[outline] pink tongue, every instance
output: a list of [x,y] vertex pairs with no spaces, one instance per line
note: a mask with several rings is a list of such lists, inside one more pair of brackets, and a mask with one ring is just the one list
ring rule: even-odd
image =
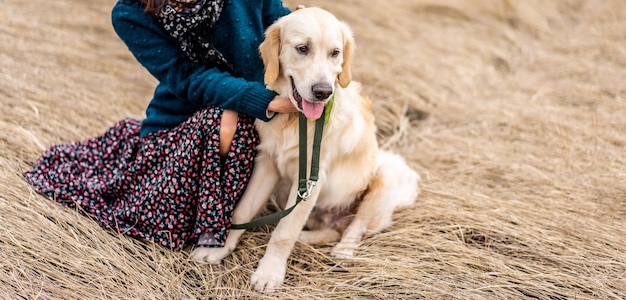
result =
[[306,117],[310,119],[319,119],[321,116],[323,112],[324,108],[324,103],[319,102],[313,103],[303,100],[302,103],[303,112]]

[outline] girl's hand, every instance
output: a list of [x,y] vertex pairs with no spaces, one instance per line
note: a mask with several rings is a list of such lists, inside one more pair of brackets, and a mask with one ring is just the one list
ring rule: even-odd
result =
[[276,96],[269,104],[267,109],[268,111],[281,113],[296,112],[298,111],[289,98],[278,96]]

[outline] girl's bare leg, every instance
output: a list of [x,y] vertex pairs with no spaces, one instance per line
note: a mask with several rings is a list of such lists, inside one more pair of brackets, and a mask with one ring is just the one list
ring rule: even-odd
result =
[[222,158],[226,156],[230,149],[233,138],[237,128],[238,114],[236,111],[228,110],[224,110],[222,116],[221,120],[220,133],[220,151],[219,153]]

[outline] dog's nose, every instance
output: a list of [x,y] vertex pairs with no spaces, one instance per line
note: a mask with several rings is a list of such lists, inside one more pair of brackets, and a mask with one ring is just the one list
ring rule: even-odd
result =
[[333,93],[333,89],[331,85],[327,83],[317,83],[312,86],[312,90],[314,97],[318,100],[323,100],[327,98]]

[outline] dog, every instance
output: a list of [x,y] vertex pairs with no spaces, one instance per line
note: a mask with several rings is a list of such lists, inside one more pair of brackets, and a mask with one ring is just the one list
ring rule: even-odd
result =
[[[297,10],[279,19],[266,30],[265,37],[259,49],[265,65],[265,81],[269,88],[286,97],[309,119],[319,119],[325,107],[334,98],[322,139],[319,180],[307,199],[299,203],[291,213],[279,221],[272,233],[265,253],[251,278],[252,285],[258,291],[271,292],[284,282],[288,258],[297,240],[311,244],[319,244],[339,241],[330,254],[339,258],[351,258],[363,236],[376,233],[391,225],[393,211],[398,208],[412,205],[419,194],[419,175],[409,167],[401,156],[378,148],[375,121],[369,99],[360,96],[360,84],[352,81],[351,64],[354,47],[354,38],[350,28],[330,13],[320,8],[310,7]],[[247,189],[233,212],[233,223],[249,222],[261,211],[281,183],[289,185],[288,197],[279,194],[278,202],[286,208],[295,205],[298,192],[299,156],[298,113],[277,114],[269,123],[257,120],[255,124],[261,140],[255,160],[255,166]],[[218,263],[234,250],[244,230],[231,230],[223,248],[195,248],[190,256],[197,261]],[[309,149],[315,126],[307,126]]]

